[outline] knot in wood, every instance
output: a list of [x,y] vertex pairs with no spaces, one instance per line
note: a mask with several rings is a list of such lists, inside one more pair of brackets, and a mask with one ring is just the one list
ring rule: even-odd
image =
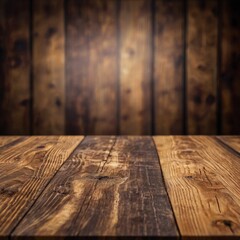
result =
[[54,189],[54,192],[56,192],[63,195],[66,195],[70,193],[70,191],[69,187],[60,185],[58,186]]
[[214,221],[213,222],[213,226],[219,227],[223,227],[224,226],[230,229],[232,233],[233,231],[233,227],[235,224],[234,222],[228,219],[222,219]]
[[10,197],[14,195],[17,191],[17,190],[5,188],[3,187],[1,188],[0,189],[0,194]]
[[111,178],[108,176],[96,176],[96,179],[101,180],[106,180]]

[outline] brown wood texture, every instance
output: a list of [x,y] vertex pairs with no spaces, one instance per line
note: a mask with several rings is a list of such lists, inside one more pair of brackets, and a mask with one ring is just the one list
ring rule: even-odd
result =
[[28,134],[30,126],[29,112],[30,90],[29,80],[30,74],[30,69],[29,60],[30,56],[29,51],[29,5],[29,0],[16,1],[12,0],[0,0],[0,77],[1,75],[0,84],[0,134]]
[[180,232],[183,237],[205,237],[211,239],[211,236],[218,238],[225,236],[225,239],[232,239],[235,235],[236,239],[240,236],[240,176],[240,164],[239,157],[224,148],[213,137],[201,136],[190,137],[178,136],[168,136],[164,137],[156,136],[154,139],[159,155],[164,178]]
[[79,144],[83,137],[79,136],[75,137],[63,137],[49,136],[41,137],[38,136],[34,137],[30,137],[9,148],[0,151],[0,237],[7,237],[28,211],[51,179],[78,144]]
[[240,80],[239,44],[240,40],[240,0],[234,0],[48,0],[0,0],[0,135],[53,134],[93,134],[100,135],[123,134],[141,135],[156,134],[216,134],[235,135],[240,134]]
[[20,224],[13,233],[13,236],[77,236],[84,237],[91,236],[104,237],[108,236],[117,237],[147,237],[152,236],[161,237],[168,236],[177,237],[178,233],[166,191],[163,182],[156,151],[151,137],[92,137],[86,137],[81,144],[74,152],[72,156],[64,164]]
[[188,0],[187,17],[187,38],[186,42],[187,46],[186,53],[186,71],[187,75],[186,79],[187,83],[187,120],[188,126],[186,131],[190,134],[216,134],[217,123],[216,114],[216,105],[217,83],[217,72],[218,28],[218,6],[216,0]]
[[222,23],[221,47],[221,51],[222,55],[220,69],[221,67],[220,83],[222,87],[221,90],[221,99],[222,103],[221,110],[222,124],[221,128],[222,130],[222,134],[240,134],[240,126],[239,122],[240,118],[240,109],[239,105],[240,101],[240,46],[240,5],[239,1],[234,0],[226,1],[228,0],[223,0],[222,5],[221,14],[222,12],[222,18],[221,25]]
[[155,4],[154,35],[154,94],[155,96],[154,101],[155,123],[155,134],[183,134],[183,93],[183,82],[184,44],[183,40],[184,28],[184,6],[183,1],[175,0],[165,1],[167,0],[157,0]]
[[218,136],[218,140],[219,139],[224,143],[233,149],[240,154],[240,137],[238,136]]
[[42,1],[34,0],[32,3],[33,27],[33,57],[32,61],[33,67],[33,77],[34,81],[33,88],[33,114],[34,118],[33,123],[33,134],[64,134],[65,130],[65,72],[64,41],[64,0],[40,0]]
[[120,12],[119,16],[120,26],[120,67],[119,71],[120,105],[119,113],[120,123],[120,134],[151,134],[151,53],[151,49],[152,39],[151,34],[152,30],[151,23],[151,1],[145,0],[141,0],[137,1],[133,0],[122,0],[120,6]]
[[86,1],[68,0],[66,4],[67,17],[66,22],[67,33],[66,40],[66,58],[67,64],[66,68],[67,78],[67,87],[66,91],[67,97],[66,105],[67,109],[67,133],[74,134],[116,134],[117,124],[117,45],[117,34],[116,29],[117,25],[116,12],[116,0],[90,0]]
[[19,139],[19,136],[10,136],[12,137],[8,136],[0,136],[0,149],[5,146],[9,144],[11,144],[11,142],[13,142],[18,139]]
[[25,140],[28,137],[24,136],[20,137],[21,136],[11,136],[13,137],[5,136],[1,136],[0,139],[0,153],[6,150],[7,149],[9,149],[21,142]]

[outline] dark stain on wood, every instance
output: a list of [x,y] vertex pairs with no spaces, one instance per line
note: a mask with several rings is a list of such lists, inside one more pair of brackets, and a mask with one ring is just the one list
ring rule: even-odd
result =
[[57,107],[60,107],[62,104],[61,100],[58,98],[56,98],[55,103]]
[[211,105],[215,103],[215,101],[216,97],[211,94],[209,95],[208,95],[206,99],[206,103],[207,105]]
[[23,99],[20,103],[21,106],[28,106],[30,101],[29,99]]
[[14,46],[14,51],[19,52],[24,52],[28,50],[28,44],[26,40],[27,39],[19,39],[15,41]]
[[58,30],[56,28],[52,27],[48,28],[48,29],[46,33],[45,32],[45,37],[46,39],[50,39],[52,37],[56,34]]

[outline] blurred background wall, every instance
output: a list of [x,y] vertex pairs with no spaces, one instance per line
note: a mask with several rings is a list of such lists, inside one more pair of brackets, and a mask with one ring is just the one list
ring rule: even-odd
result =
[[95,0],[0,0],[0,134],[171,134],[240,134],[240,1],[234,0]]

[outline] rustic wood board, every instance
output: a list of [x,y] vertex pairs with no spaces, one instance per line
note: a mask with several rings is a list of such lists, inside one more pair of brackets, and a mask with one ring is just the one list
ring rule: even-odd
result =
[[217,138],[219,139],[234,150],[238,153],[240,154],[240,137],[238,136],[218,136]]
[[216,134],[216,114],[217,74],[218,29],[218,9],[217,0],[189,0],[187,6],[187,20],[186,67],[186,83],[187,87],[186,91],[187,99],[187,130],[188,134]]
[[63,136],[59,137],[53,136],[41,137],[37,136],[35,137],[30,137],[10,148],[1,151],[0,158],[0,237],[8,236],[28,211],[51,179],[78,144],[79,144],[83,137],[80,136],[76,137],[65,137]]
[[64,54],[65,50],[64,41],[64,5],[63,0],[40,0],[42,1],[34,0],[32,1],[33,29],[33,55],[32,59],[34,84],[33,85],[33,133],[42,135],[47,134],[64,134],[65,126],[65,58]]
[[29,134],[30,128],[30,84],[30,66],[29,61],[30,57],[29,34],[29,24],[30,18],[29,14],[30,2],[29,0],[16,1],[12,0],[0,0],[0,77],[1,75],[0,84],[0,111],[1,115],[0,120],[0,134],[17,134],[21,135],[25,134]]
[[4,136],[6,137],[0,137],[0,154],[7,149],[11,149],[14,146],[23,141],[28,137],[26,136],[19,137],[21,136],[9,137]]
[[12,236],[78,236],[83,237],[90,236],[101,237],[112,236],[119,237],[123,236],[128,237],[167,236],[178,237],[178,233],[177,229],[162,178],[156,151],[151,137],[95,137],[91,136],[84,139],[80,146],[75,150],[73,154],[63,165],[31,209],[15,230]]
[[223,0],[221,7],[221,13],[222,17],[221,22],[222,31],[221,32],[221,63],[220,68],[221,102],[221,119],[221,134],[240,134],[240,126],[239,122],[240,116],[240,109],[239,105],[240,101],[240,62],[239,58],[240,52],[240,30],[240,5],[239,1],[235,0]]
[[172,0],[168,1],[164,0],[157,0],[155,4],[154,35],[154,111],[154,117],[155,130],[154,134],[182,134],[183,132],[183,89],[184,45],[183,39],[184,29],[184,5],[182,0]]
[[120,115],[119,113],[120,123],[120,134],[151,134],[151,64],[151,59],[152,55],[151,50],[152,38],[151,34],[152,30],[151,21],[151,1],[147,0],[123,0],[120,4],[120,11],[119,15],[120,27],[120,41],[119,45],[120,49],[119,89],[120,100],[119,107]]
[[181,235],[184,237],[205,237],[211,239],[211,236],[219,237],[224,236],[228,239],[235,236],[240,236],[240,176],[240,164],[239,157],[226,150],[213,137],[199,136],[192,137],[180,136],[168,136],[164,137],[156,136],[154,139],[159,154],[165,182]]
[[0,149],[5,146],[11,143],[12,142],[13,142],[18,139],[19,139],[19,136],[10,136],[12,137],[8,136],[0,136]]
[[66,78],[67,82],[66,87],[66,122],[67,120],[66,129],[67,134],[117,134],[117,30],[116,8],[117,4],[115,0],[85,0],[81,1],[75,0],[68,0],[66,3]]

